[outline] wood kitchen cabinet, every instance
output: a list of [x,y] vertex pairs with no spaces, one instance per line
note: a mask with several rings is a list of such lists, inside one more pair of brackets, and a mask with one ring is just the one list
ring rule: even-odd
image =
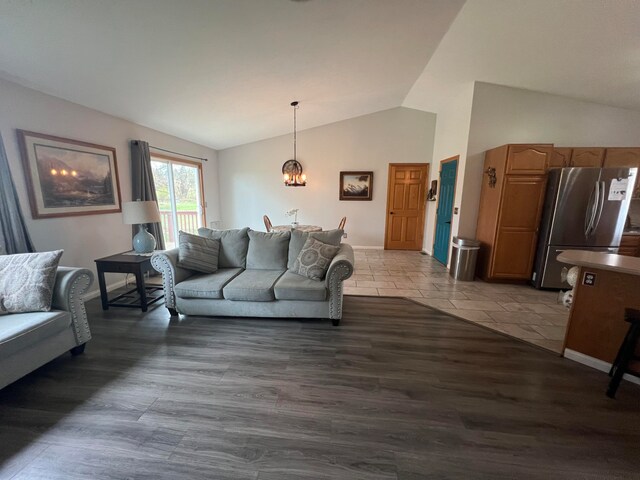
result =
[[585,167],[602,167],[606,149],[598,147],[555,147],[550,157],[547,167],[550,168]]
[[568,147],[555,147],[553,150],[548,164],[548,168],[565,168],[570,166],[571,162],[571,155],[573,149]]
[[[636,167],[640,170],[640,148],[606,148],[603,166],[606,168],[609,167],[613,168]],[[640,198],[640,179],[636,178],[635,186],[633,194],[633,198]]]
[[619,255],[631,256],[636,257],[640,256],[640,235],[623,235],[621,241],[620,246],[618,252]]
[[570,167],[602,167],[605,153],[605,149],[598,147],[582,147],[578,148],[573,148],[571,156]]
[[538,231],[545,194],[546,180],[546,172],[553,154],[553,144],[512,144],[495,148],[485,153],[484,171],[476,237],[481,243],[478,261],[478,275],[485,280],[530,280],[537,243]]

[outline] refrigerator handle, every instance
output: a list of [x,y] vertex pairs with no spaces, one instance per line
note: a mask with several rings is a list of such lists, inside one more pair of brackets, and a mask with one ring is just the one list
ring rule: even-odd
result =
[[590,196],[585,216],[584,231],[585,237],[589,237],[595,216],[595,207],[598,201],[599,191],[599,182],[596,182],[593,190]]
[[597,204],[597,212],[595,220],[592,226],[592,232],[596,230],[599,224],[602,214],[604,206],[605,199],[606,183],[603,181],[600,182],[600,193]]

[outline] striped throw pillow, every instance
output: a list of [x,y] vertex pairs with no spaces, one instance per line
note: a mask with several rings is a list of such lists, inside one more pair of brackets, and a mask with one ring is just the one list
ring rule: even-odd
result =
[[218,269],[218,261],[220,246],[220,240],[207,238],[180,231],[179,236],[178,266],[195,271],[206,273],[215,273]]

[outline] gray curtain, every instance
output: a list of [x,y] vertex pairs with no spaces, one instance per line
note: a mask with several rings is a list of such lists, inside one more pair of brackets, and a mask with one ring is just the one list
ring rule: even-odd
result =
[[[157,201],[156,191],[151,166],[149,147],[149,143],[139,140],[132,140],[130,145],[131,151],[132,194],[132,200],[151,201]],[[162,230],[160,223],[147,224],[148,231],[155,237],[157,244],[155,249],[164,250],[165,246]],[[134,224],[132,236],[136,234],[138,227]]]
[[0,254],[8,254],[27,253],[35,251],[29,235],[21,212],[20,205],[16,190],[12,178],[1,134],[0,135]]

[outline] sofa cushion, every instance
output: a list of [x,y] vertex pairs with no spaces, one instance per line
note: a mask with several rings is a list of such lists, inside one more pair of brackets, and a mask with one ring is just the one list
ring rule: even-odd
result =
[[345,232],[341,229],[337,229],[318,232],[304,232],[294,229],[291,233],[291,239],[289,244],[289,248],[287,268],[292,269],[297,258],[305,243],[310,236],[328,244],[337,246],[340,245],[342,237]]
[[324,278],[333,259],[337,254],[341,247],[327,244],[310,236],[305,243],[297,258],[291,271],[298,274],[309,278],[313,280],[320,281]]
[[219,299],[223,299],[223,288],[235,277],[243,271],[241,268],[226,268],[219,269],[214,273],[210,274],[198,275],[189,278],[175,285],[174,290],[177,297],[184,298],[196,298]]
[[178,265],[179,267],[205,273],[213,273],[217,271],[220,246],[220,240],[191,234],[181,231],[179,233],[179,242]]
[[279,279],[275,285],[274,290],[276,300],[295,300],[318,301],[324,301],[327,297],[327,289],[324,283],[316,281],[287,270]]
[[0,255],[0,301],[3,305],[3,309],[10,313],[20,313],[50,310],[58,264],[63,253],[62,249],[57,251],[9,255]]
[[72,319],[70,312],[54,310],[47,312],[14,313],[3,317],[0,322],[0,359],[5,358],[29,346],[36,344],[45,339],[70,327]]
[[240,229],[232,230],[214,230],[207,228],[198,228],[198,235],[208,238],[216,239],[220,240],[220,248],[218,262],[218,268],[246,268],[246,261],[249,242],[248,231],[248,227]]
[[287,257],[291,233],[289,231],[283,232],[269,232],[249,231],[249,244],[247,258],[247,269],[278,270],[285,270],[287,267]]
[[274,301],[275,297],[273,289],[274,285],[280,276],[284,273],[283,270],[245,270],[225,286],[223,290],[224,298],[228,300],[245,301]]

